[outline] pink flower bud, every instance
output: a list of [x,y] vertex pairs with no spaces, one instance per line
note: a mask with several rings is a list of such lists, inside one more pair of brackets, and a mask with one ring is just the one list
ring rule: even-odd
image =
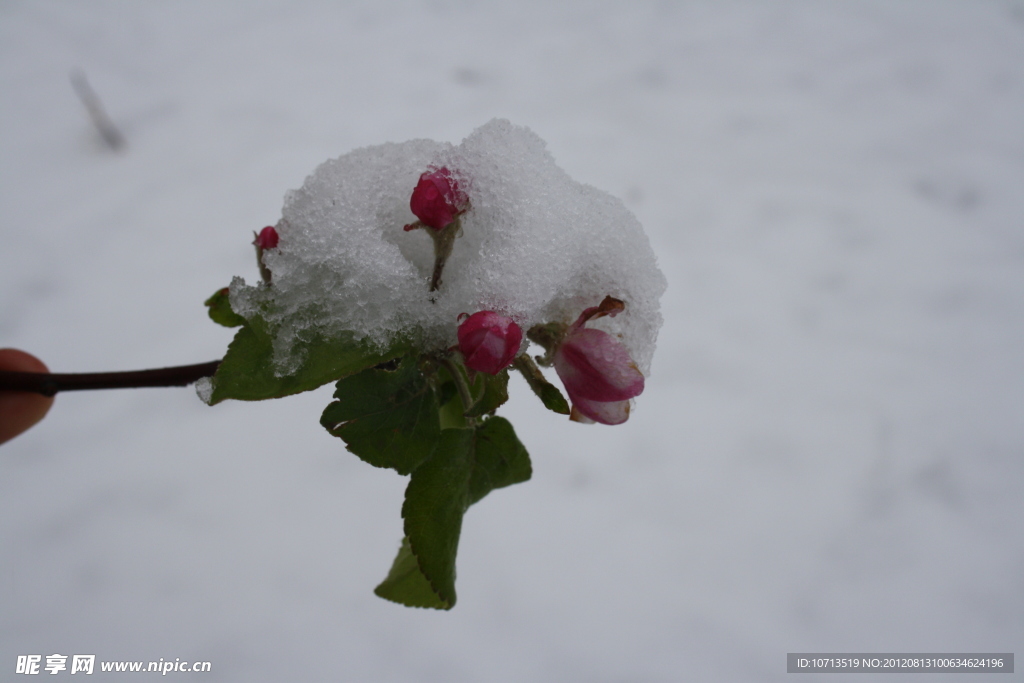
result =
[[279,237],[274,227],[270,226],[267,226],[258,234],[254,243],[261,249],[272,249],[277,247],[279,242]]
[[553,364],[566,389],[573,406],[573,418],[583,422],[579,417],[609,425],[619,424],[628,420],[630,399],[643,392],[644,378],[627,351],[619,341],[604,331],[582,327],[588,320],[605,315],[614,315],[625,308],[621,301],[608,296],[600,306],[586,309],[568,331],[553,357]]
[[480,311],[465,319],[458,328],[458,346],[465,359],[465,365],[472,370],[495,375],[511,364],[518,352],[522,341],[523,334],[519,325],[509,318],[492,311]]
[[412,211],[422,223],[436,230],[441,230],[453,222],[457,216],[468,208],[468,197],[459,188],[458,183],[447,168],[442,168],[423,173],[411,196],[410,207]]

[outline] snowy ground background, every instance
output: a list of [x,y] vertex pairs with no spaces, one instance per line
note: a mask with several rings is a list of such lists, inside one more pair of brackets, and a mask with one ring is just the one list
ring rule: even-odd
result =
[[[534,457],[534,481],[494,493],[466,516],[459,556],[459,605],[450,613],[404,609],[373,596],[401,539],[400,503],[406,479],[362,464],[317,424],[331,389],[269,403],[204,406],[190,389],[61,394],[46,421],[0,449],[0,671],[13,672],[16,654],[93,653],[101,660],[209,660],[209,681],[783,681],[786,651],[1019,652],[1024,638],[1024,190],[1024,3],[1007,0],[947,2],[326,3],[289,1],[244,3],[4,2],[0,8],[0,345],[31,350],[58,372],[130,369],[215,360],[232,336],[208,320],[202,301],[236,274],[256,277],[250,232],[278,219],[282,197],[322,161],[361,146],[420,137],[456,141],[496,115],[533,128],[571,176],[620,196],[645,224],[669,284],[653,373],[628,425],[579,427],[544,411],[521,382],[504,410]],[[129,142],[122,154],[104,149],[68,83],[74,68],[83,69]]]

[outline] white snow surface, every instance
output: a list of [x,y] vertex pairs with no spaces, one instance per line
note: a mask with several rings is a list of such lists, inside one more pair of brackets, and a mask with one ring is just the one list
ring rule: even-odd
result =
[[[257,281],[251,233],[281,217],[281,195],[329,157],[391,140],[460,140],[482,123],[499,117],[536,131],[568,176],[618,197],[643,225],[668,284],[650,379],[626,425],[583,427],[545,410],[518,378],[503,409],[533,458],[533,480],[489,494],[465,516],[458,558],[458,603],[451,612],[405,609],[372,595],[398,549],[405,478],[361,463],[317,423],[331,387],[276,401],[203,405],[188,388],[61,393],[46,420],[0,449],[0,678],[11,679],[18,654],[95,654],[100,661],[210,661],[211,673],[174,675],[196,681],[785,681],[786,652],[1013,652],[1024,640],[1024,125],[1024,6],[1018,0],[509,2],[143,2],[34,0],[0,3],[0,344],[32,351],[58,373],[134,369],[209,361],[222,355],[234,332],[209,322],[202,302],[237,274]],[[68,84],[75,67],[85,73],[128,142],[120,153],[105,149]],[[991,675],[957,674],[956,681],[994,681]],[[131,675],[96,673],[90,680],[127,680]]]
[[[313,330],[323,339],[347,334],[381,348],[398,338],[411,340],[419,349],[430,351],[454,346],[459,316],[489,309],[513,318],[524,330],[556,320],[570,325],[584,309],[611,295],[628,303],[624,312],[602,323],[605,330],[618,336],[643,372],[648,372],[661,322],[658,301],[667,286],[641,225],[618,198],[574,181],[556,165],[538,135],[503,120],[493,120],[473,132],[458,146],[424,140],[383,144],[356,150],[320,165],[299,189],[288,193],[277,229],[281,243],[262,257],[273,274],[273,284],[249,286],[239,277],[231,285],[232,308],[242,316],[263,315],[275,333],[275,358],[278,374],[293,373],[304,357],[301,342]],[[437,291],[428,291],[435,260],[433,242],[425,230],[406,232],[402,227],[417,220],[409,208],[409,197],[423,171],[447,168],[471,200]]]

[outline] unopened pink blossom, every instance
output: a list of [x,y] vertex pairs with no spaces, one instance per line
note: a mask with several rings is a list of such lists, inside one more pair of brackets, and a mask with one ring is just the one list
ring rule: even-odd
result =
[[[468,197],[459,187],[458,183],[449,170],[443,167],[439,169],[423,173],[411,196],[410,207],[421,223],[435,230],[441,230],[453,222],[457,216],[468,208]],[[406,226],[407,230],[414,226]]]
[[494,375],[510,365],[518,353],[523,335],[521,327],[510,318],[492,311],[480,311],[463,320],[457,331],[459,349],[464,357],[466,366],[472,370]]
[[640,394],[644,388],[644,378],[626,349],[615,337],[601,330],[585,328],[584,324],[591,319],[605,315],[614,315],[624,308],[623,302],[607,296],[600,306],[586,309],[570,328],[554,355],[553,364],[566,389],[573,407],[572,418],[581,421],[593,421],[611,425],[624,423],[629,417],[630,399]]
[[279,235],[273,226],[267,226],[258,234],[254,243],[261,249],[272,249],[277,247],[279,242]]

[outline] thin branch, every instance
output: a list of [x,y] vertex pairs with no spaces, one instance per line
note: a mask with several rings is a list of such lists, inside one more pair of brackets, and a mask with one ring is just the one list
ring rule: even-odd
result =
[[154,387],[186,386],[215,373],[221,360],[206,363],[165,368],[121,372],[61,374],[0,371],[0,391],[18,391],[38,393],[48,397],[62,391]]
[[113,150],[117,151],[125,145],[125,140],[120,131],[107,114],[100,99],[88,82],[85,75],[82,71],[76,70],[71,73],[70,78],[73,88],[86,109],[92,121],[106,144]]

